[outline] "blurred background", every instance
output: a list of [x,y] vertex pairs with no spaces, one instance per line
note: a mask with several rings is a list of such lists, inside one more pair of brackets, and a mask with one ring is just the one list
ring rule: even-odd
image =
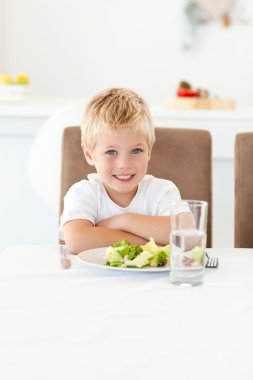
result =
[[[252,96],[253,78],[251,73],[253,64],[253,29],[251,21],[253,14],[253,2],[249,0],[213,0],[209,2],[217,5],[209,8],[214,12],[202,16],[188,6],[188,13],[193,25],[187,25],[185,8],[192,2],[184,0],[67,0],[0,0],[0,72],[6,72],[14,76],[20,73],[26,73],[30,78],[32,94],[55,97],[88,97],[107,86],[127,86],[139,92],[151,103],[163,103],[166,97],[173,95],[179,81],[184,78],[196,85],[206,87],[214,94],[223,97],[235,97],[239,104],[253,104]],[[227,4],[230,25],[226,28],[220,14]]]
[[[0,250],[11,244],[53,244],[57,243],[59,169],[61,132],[65,125],[79,125],[86,100],[105,87],[120,86],[133,89],[146,99],[151,108],[155,124],[159,126],[172,126],[209,129],[213,137],[214,225],[214,246],[233,247],[233,180],[233,145],[235,134],[240,131],[253,130],[253,2],[249,0],[61,0],[0,0],[0,173],[1,177],[0,200]],[[175,97],[180,80],[190,81],[194,89],[200,87],[208,90],[211,97],[235,100],[236,109],[226,111],[206,110],[166,110],[164,104],[166,99]],[[9,89],[19,93],[7,94]]]

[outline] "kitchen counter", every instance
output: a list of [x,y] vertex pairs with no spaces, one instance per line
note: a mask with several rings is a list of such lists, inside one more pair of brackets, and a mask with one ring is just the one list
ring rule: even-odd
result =
[[236,109],[232,110],[206,110],[202,109],[182,110],[174,109],[176,110],[170,110],[160,105],[151,105],[150,108],[151,108],[153,117],[157,118],[166,119],[169,117],[172,119],[177,119],[184,118],[195,119],[195,118],[204,120],[208,119],[217,120],[231,120],[231,119],[239,121],[253,120],[253,106],[244,107],[240,107]]
[[[68,104],[83,100],[79,98],[59,98],[27,97],[21,100],[12,100],[14,101],[0,99],[0,116],[42,116],[49,117],[54,112],[60,108]],[[166,121],[168,117],[172,119],[182,119],[186,118],[191,119],[199,119],[225,120],[247,121],[253,120],[253,107],[239,107],[234,110],[177,110],[179,109],[171,110],[167,109],[161,105],[149,105],[154,118],[165,119]]]
[[[234,140],[236,133],[253,130],[253,107],[240,107],[234,110],[168,110],[161,105],[151,105],[150,107],[154,122],[156,126],[169,127],[207,129],[211,132],[213,140],[213,154],[214,158],[233,158],[234,150]],[[17,101],[0,101],[0,135],[10,135],[12,134],[36,136],[40,128],[48,118],[63,107],[69,105],[88,101],[83,99],[51,98],[28,98]]]
[[10,116],[15,117],[49,117],[54,112],[58,109],[69,103],[75,101],[72,99],[44,98],[32,98],[28,97],[21,100],[11,100],[13,101],[7,100],[5,101],[0,99],[0,117],[6,117]]
[[54,98],[32,98],[28,97],[21,100],[15,100],[9,101],[0,100],[0,136],[7,135],[9,136],[14,135],[27,135],[35,137],[46,120],[57,111],[68,104],[72,103],[75,99],[68,99],[64,98],[60,99]]
[[253,131],[253,107],[246,107],[233,110],[167,110],[161,106],[153,106],[151,108],[154,121],[157,126],[185,128],[205,129],[210,131],[213,141],[213,157],[220,159],[233,159],[234,153],[234,141],[236,134],[242,132]]

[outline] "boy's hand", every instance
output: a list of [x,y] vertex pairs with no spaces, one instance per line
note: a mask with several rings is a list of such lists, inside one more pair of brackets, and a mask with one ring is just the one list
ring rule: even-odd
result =
[[106,228],[119,230],[123,230],[123,219],[125,219],[127,218],[127,214],[122,214],[120,215],[112,216],[112,217],[101,220],[98,224],[97,222],[96,227],[101,227]]

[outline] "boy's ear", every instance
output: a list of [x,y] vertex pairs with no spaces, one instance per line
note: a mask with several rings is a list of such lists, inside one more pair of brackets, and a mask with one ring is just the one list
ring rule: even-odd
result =
[[81,145],[81,146],[85,157],[88,164],[92,166],[94,165],[94,157],[91,151],[87,149],[86,145],[84,144]]

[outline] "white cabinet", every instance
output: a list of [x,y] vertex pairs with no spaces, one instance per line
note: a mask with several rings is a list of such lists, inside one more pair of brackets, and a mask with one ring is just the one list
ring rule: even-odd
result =
[[[30,244],[56,242],[55,234],[56,222],[55,218],[51,210],[45,205],[41,201],[32,188],[28,176],[27,167],[30,149],[35,135],[18,133],[17,135],[0,133],[0,171],[1,175],[0,204],[0,211],[1,215],[0,224],[1,235],[0,242],[0,250],[11,244]],[[36,120],[35,125],[39,128],[41,124],[39,120]],[[4,125],[8,126],[8,122]]]
[[[57,240],[58,217],[56,212],[58,205],[53,208],[42,199],[34,190],[28,175],[28,162],[31,147],[35,138],[43,124],[57,109],[67,104],[68,100],[50,101],[37,100],[10,104],[0,104],[0,171],[1,175],[0,204],[0,229],[1,233],[0,246],[0,251],[7,246],[13,244],[55,244]],[[230,111],[167,111],[160,107],[151,107],[155,125],[163,127],[194,128],[206,129],[211,132],[213,139],[213,243],[214,247],[232,247],[234,236],[234,167],[233,162],[234,138],[236,133],[244,131],[253,131],[253,109]],[[45,183],[45,187],[49,184]]]
[[54,211],[43,202],[33,189],[28,174],[28,163],[30,151],[32,145],[35,137],[43,124],[47,119],[62,103],[54,102],[48,104],[40,100],[36,102],[25,101],[21,102],[0,102],[0,174],[1,178],[0,197],[0,253],[7,245],[18,244],[30,244],[57,243],[57,238],[56,234],[57,226],[57,216]]

